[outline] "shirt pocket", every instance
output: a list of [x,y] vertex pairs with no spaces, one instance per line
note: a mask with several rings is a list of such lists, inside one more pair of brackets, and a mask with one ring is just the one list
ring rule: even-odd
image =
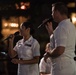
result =
[[25,58],[31,59],[32,57],[33,52],[32,54],[32,48],[27,46],[26,45],[23,49],[22,54],[24,59]]

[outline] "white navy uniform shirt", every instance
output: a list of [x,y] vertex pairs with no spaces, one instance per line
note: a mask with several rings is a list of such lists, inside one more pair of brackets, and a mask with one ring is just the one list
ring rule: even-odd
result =
[[[29,60],[33,58],[35,56],[40,56],[40,46],[37,40],[35,39],[31,36],[28,40],[24,42],[24,39],[19,40],[14,48],[14,50],[18,53],[18,57],[24,60]],[[39,75],[38,64],[38,63],[34,64],[19,64],[18,67],[18,75]]]
[[52,47],[56,47],[61,46],[65,47],[65,50],[63,54],[58,57],[54,59],[52,59],[52,62],[53,66],[52,64],[53,68],[52,75],[76,75],[75,71],[76,69],[75,60],[74,62],[75,52],[74,54],[75,50],[75,45],[76,33],[76,29],[74,25],[70,22],[70,19],[66,19],[66,20],[61,21],[58,26],[55,30],[53,34],[53,38],[50,37],[50,39],[51,41],[54,37],[54,41],[51,42],[53,42]]
[[50,74],[51,75],[51,67],[52,69],[51,64],[52,66],[51,60],[52,59],[48,58],[46,63],[44,60],[44,57],[40,60],[39,67],[39,72],[45,72],[46,74]]

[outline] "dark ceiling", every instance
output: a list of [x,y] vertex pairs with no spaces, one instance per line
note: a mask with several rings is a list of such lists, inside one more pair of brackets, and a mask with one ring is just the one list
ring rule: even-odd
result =
[[8,3],[17,3],[22,1],[27,2],[25,1],[29,1],[33,3],[47,3],[51,2],[52,3],[61,1],[62,2],[68,3],[69,2],[76,2],[76,0],[0,0],[0,3],[4,4],[2,3],[6,4],[4,3],[8,4],[6,3],[10,4]]
[[[19,12],[22,15],[23,12],[25,14],[28,13],[28,11],[25,13],[25,11],[22,11],[20,12],[19,10],[18,11],[15,11],[13,12],[14,9],[15,9],[15,3],[20,4],[20,2],[28,2],[29,1],[31,3],[31,10],[33,10],[33,12],[36,12],[38,14],[38,12],[37,11],[40,11],[41,12],[41,10],[45,12],[45,11],[44,11],[45,9],[43,9],[41,8],[42,5],[47,4],[49,8],[49,4],[55,3],[55,2],[58,2],[60,1],[66,3],[66,4],[70,2],[75,2],[76,3],[76,0],[0,0],[0,13],[1,15],[6,15],[7,14],[7,15],[10,15],[11,12],[11,15],[14,14],[14,13],[17,14],[18,13],[19,16]],[[75,11],[75,8],[69,11]],[[44,8],[47,6],[44,6]],[[8,12],[8,10],[11,10]],[[47,8],[46,8],[47,9]],[[41,10],[40,9],[41,9]],[[9,14],[8,14],[9,13]]]

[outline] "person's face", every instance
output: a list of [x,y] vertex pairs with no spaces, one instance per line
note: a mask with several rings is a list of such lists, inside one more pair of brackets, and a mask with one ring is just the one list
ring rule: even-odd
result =
[[27,36],[28,31],[28,27],[26,30],[25,26],[20,26],[20,32],[22,36]]
[[55,22],[56,21],[57,23],[58,18],[57,9],[56,11],[54,5],[52,8],[52,16]]

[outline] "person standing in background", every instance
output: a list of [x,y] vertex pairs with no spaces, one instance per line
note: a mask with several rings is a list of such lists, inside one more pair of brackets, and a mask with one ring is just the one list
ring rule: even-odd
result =
[[[29,22],[23,22],[20,27],[20,34],[24,37],[22,39],[17,42],[14,48],[13,47],[13,43],[14,35],[11,36],[13,37],[9,39],[9,54],[12,59],[13,57],[12,62],[12,63],[17,64],[18,64],[18,75],[39,75],[38,62],[39,62],[40,52],[40,46],[37,40],[33,38],[32,33],[33,35],[34,30],[33,29],[32,23],[28,21]],[[19,59],[16,59],[14,58],[17,54]]]
[[[51,70],[52,66],[51,68],[52,62],[51,64],[51,59],[52,58],[48,57],[45,63],[44,58],[43,56],[40,61],[39,66],[40,75],[51,75]],[[46,46],[45,52],[50,51],[50,43],[47,43]]]
[[[48,32],[50,36],[50,40],[52,39],[55,40],[51,43],[53,43],[53,48],[49,53],[48,51],[44,57],[45,62],[47,58],[50,57],[52,58],[52,64],[53,68],[52,71],[52,75],[76,75],[76,65],[74,60],[75,54],[75,50],[76,36],[76,29],[75,27],[72,23],[68,17],[68,10],[67,6],[63,3],[61,2],[56,3],[52,4],[52,16],[54,20],[55,21],[59,24],[58,25],[54,31],[53,30],[52,26],[52,22],[47,22],[47,24],[45,25]],[[54,37],[51,38],[51,36],[52,36]]]

